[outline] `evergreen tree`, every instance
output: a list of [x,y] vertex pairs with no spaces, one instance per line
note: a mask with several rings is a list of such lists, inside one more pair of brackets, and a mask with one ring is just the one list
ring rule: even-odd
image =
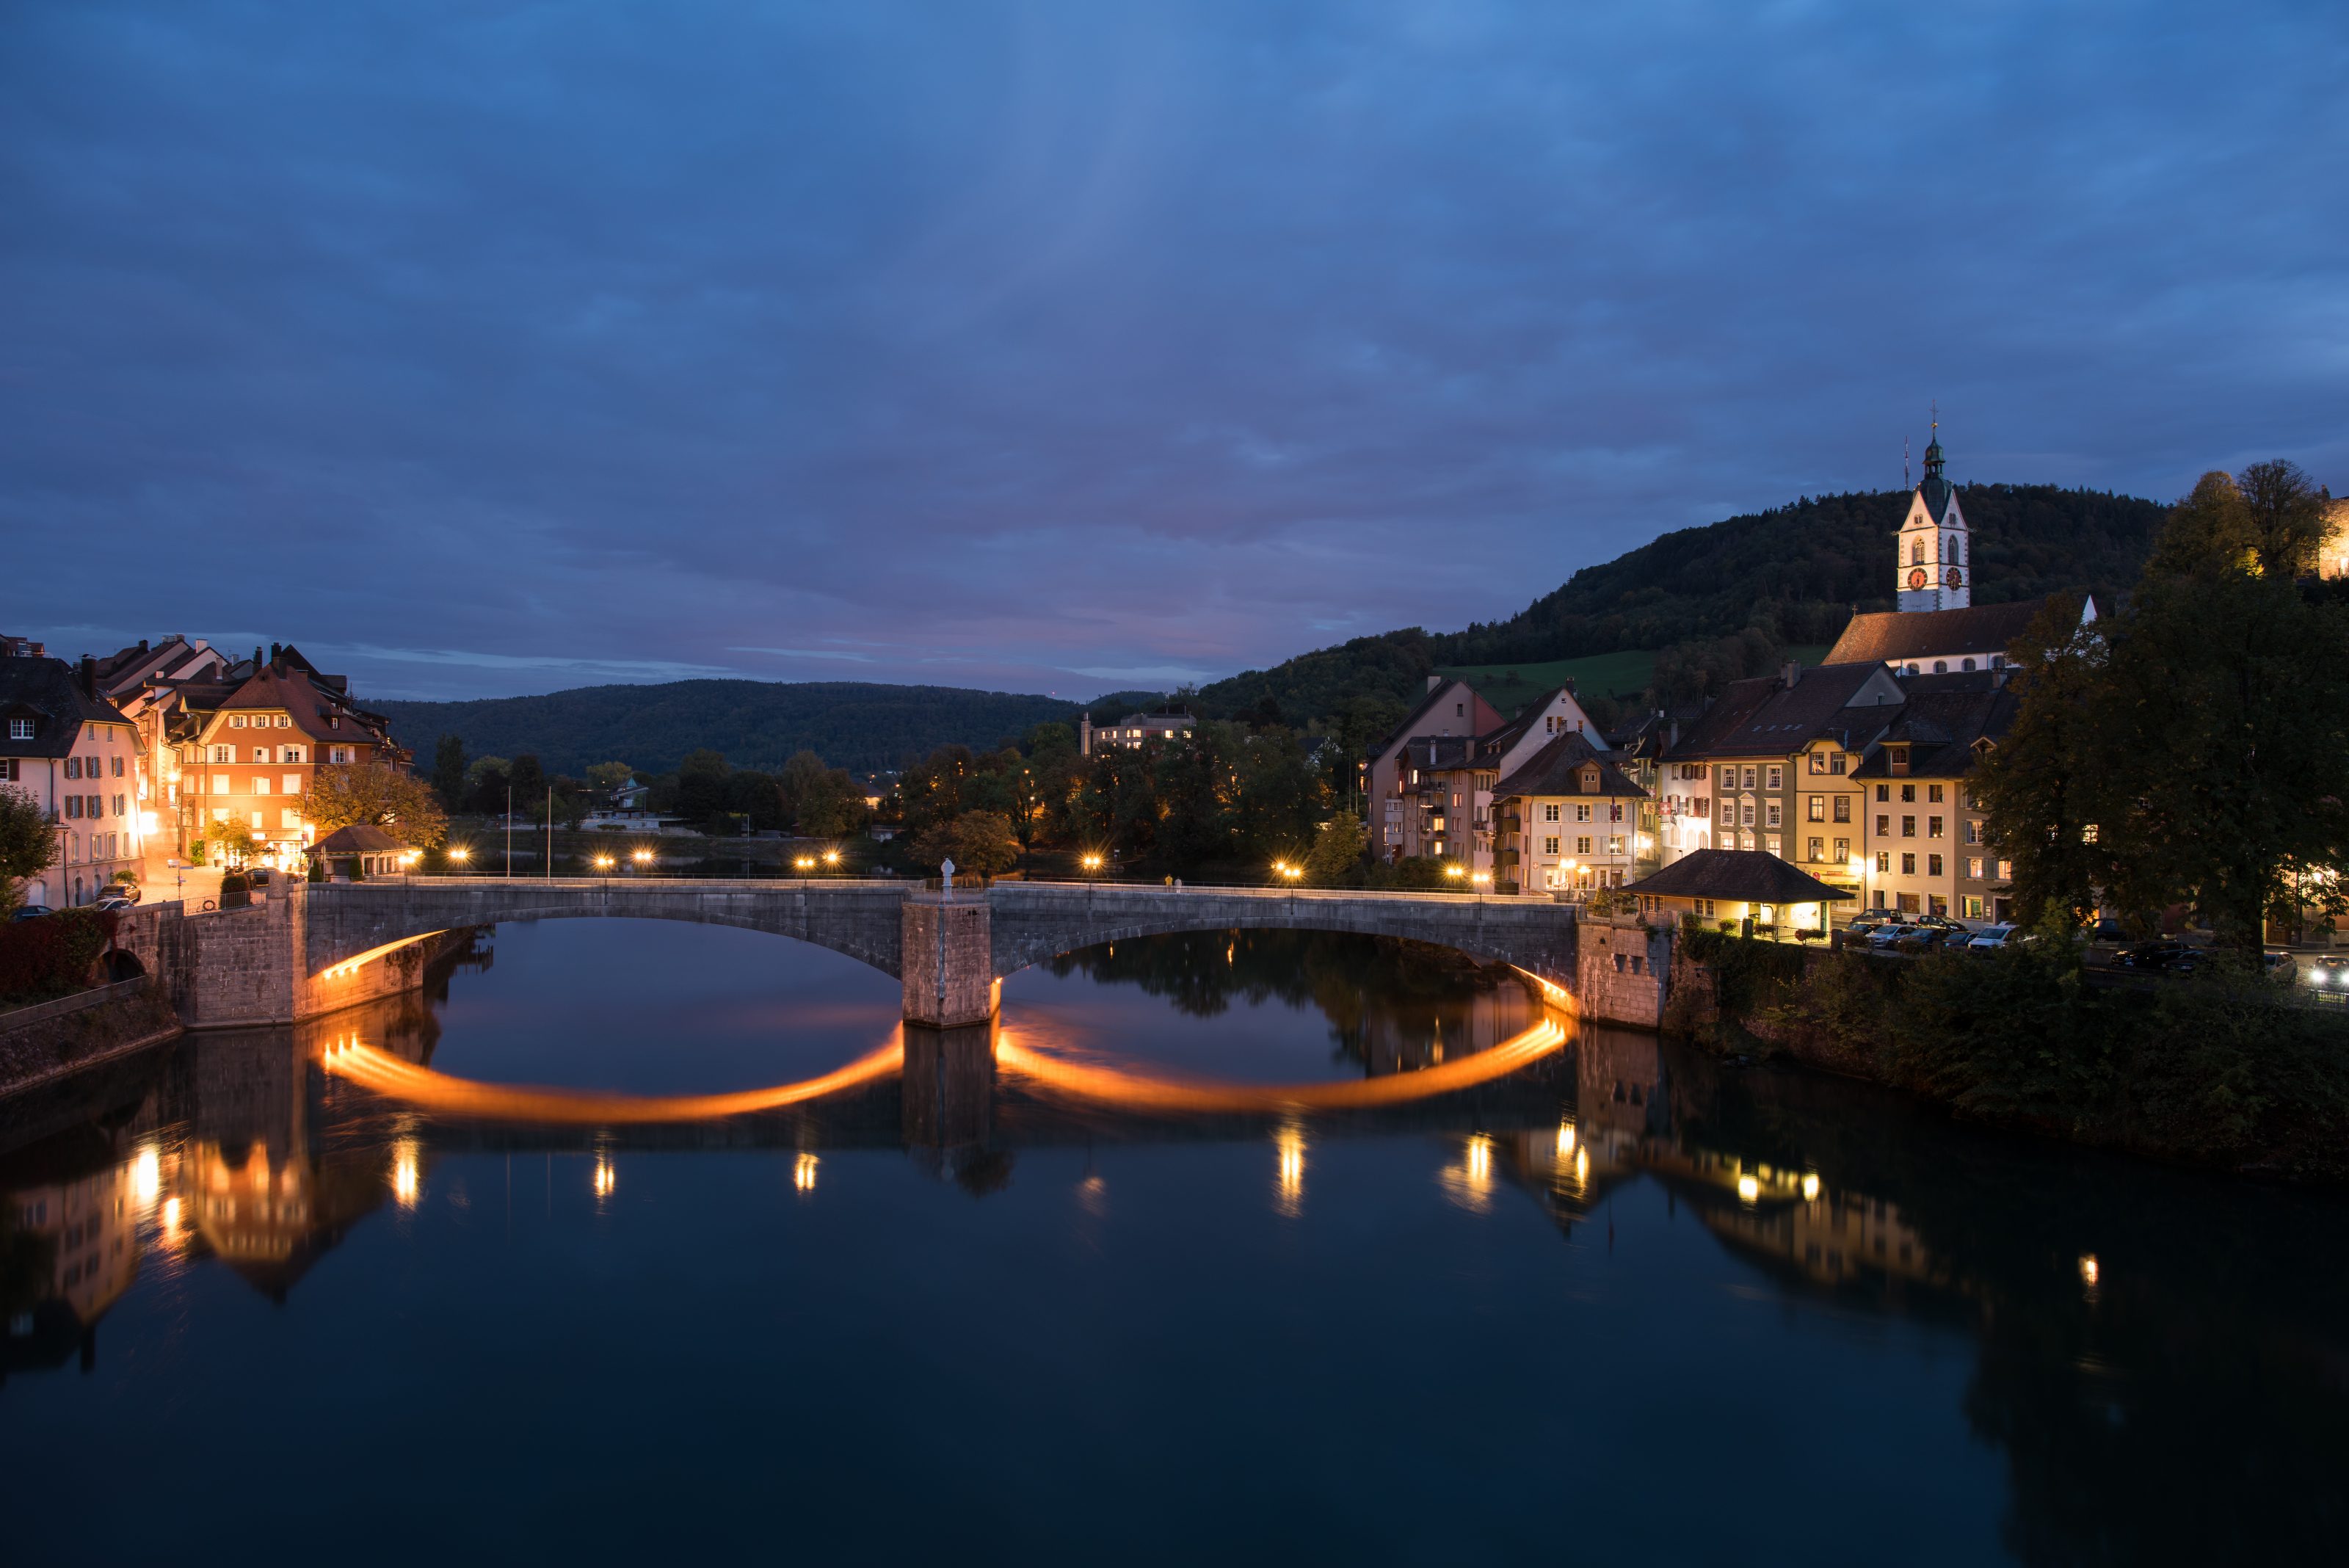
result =
[[467,775],[465,750],[461,738],[445,733],[439,737],[435,750],[432,783],[446,809],[452,811],[461,809],[465,802]]

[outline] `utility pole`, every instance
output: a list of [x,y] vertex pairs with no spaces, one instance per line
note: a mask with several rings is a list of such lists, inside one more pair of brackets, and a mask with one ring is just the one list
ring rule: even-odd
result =
[[506,789],[505,829],[506,844],[506,860],[505,876],[511,879],[512,867],[512,797],[510,781]]
[[552,829],[553,826],[552,805],[552,787],[550,783],[548,787],[546,804],[546,848],[545,878],[552,880]]

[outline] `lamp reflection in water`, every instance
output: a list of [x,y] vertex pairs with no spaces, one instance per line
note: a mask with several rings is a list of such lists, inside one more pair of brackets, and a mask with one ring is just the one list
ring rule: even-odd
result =
[[1820,1179],[1816,1172],[1806,1173],[1802,1179],[1801,1189],[1803,1199],[1806,1201],[1816,1201],[1819,1195],[1821,1186]]
[[1294,1123],[1284,1125],[1276,1135],[1277,1164],[1276,1209],[1282,1214],[1292,1218],[1301,1214],[1301,1208],[1306,1145],[1301,1127]]
[[1453,1201],[1471,1212],[1482,1213],[1488,1210],[1492,1189],[1493,1141],[1487,1135],[1476,1134],[1468,1137],[1460,1164],[1444,1166],[1438,1172],[1439,1182]]
[[132,1189],[137,1201],[143,1206],[154,1202],[160,1191],[161,1180],[160,1152],[153,1145],[141,1147],[135,1158],[132,1167]]
[[2098,1285],[2100,1279],[2100,1266],[2095,1254],[2082,1254],[2078,1261],[2078,1271],[2083,1283],[2092,1291]]
[[401,1207],[411,1209],[417,1205],[420,1189],[419,1147],[414,1139],[403,1137],[394,1142],[391,1183],[394,1196]]
[[1573,1155],[1577,1146],[1577,1130],[1572,1121],[1562,1121],[1557,1133],[1557,1150],[1558,1158],[1563,1160]]
[[1758,1202],[1760,1192],[1759,1181],[1754,1174],[1744,1174],[1738,1178],[1736,1187],[1739,1199],[1743,1203],[1751,1204]]
[[817,1184],[819,1158],[813,1152],[802,1152],[798,1155],[794,1167],[793,1180],[795,1189],[802,1193],[812,1192]]
[[598,1154],[592,1178],[593,1192],[599,1201],[611,1196],[616,1187],[616,1170],[608,1156]]

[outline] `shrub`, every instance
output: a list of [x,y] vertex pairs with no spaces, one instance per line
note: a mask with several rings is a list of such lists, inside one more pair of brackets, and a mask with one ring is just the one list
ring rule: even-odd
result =
[[77,908],[36,919],[11,922],[0,927],[0,997],[22,1001],[69,993],[88,984],[91,968],[119,925],[115,912]]

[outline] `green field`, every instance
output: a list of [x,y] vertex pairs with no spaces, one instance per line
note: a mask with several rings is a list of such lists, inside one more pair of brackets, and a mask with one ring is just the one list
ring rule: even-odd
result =
[[[1502,713],[1509,715],[1551,689],[1571,679],[1579,694],[1601,696],[1624,701],[1636,701],[1651,682],[1655,655],[1652,650],[1627,650],[1540,663],[1442,667],[1437,673],[1466,680]],[[1789,647],[1786,655],[1806,665],[1817,664],[1829,649],[1824,645]]]

